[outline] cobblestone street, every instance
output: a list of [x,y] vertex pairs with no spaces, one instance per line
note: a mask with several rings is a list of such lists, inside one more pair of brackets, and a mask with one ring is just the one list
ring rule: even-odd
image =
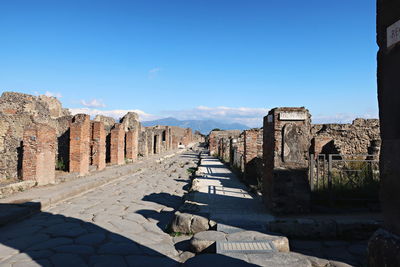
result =
[[56,205],[45,211],[35,215],[28,219],[0,229],[0,266],[7,266],[155,266],[173,266],[181,263],[180,252],[175,249],[173,238],[165,232],[177,208],[181,205],[185,187],[189,181],[189,168],[196,167],[197,155],[193,150],[166,159],[160,163],[154,161],[137,173],[124,176],[110,183]]

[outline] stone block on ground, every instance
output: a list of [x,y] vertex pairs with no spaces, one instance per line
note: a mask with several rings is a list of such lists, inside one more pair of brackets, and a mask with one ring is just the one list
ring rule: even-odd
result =
[[205,231],[209,229],[209,219],[203,216],[199,215],[195,215],[187,213],[182,213],[178,211],[175,215],[174,219],[171,225],[171,229],[173,232],[177,232],[187,234],[191,234],[200,232]]
[[171,229],[173,232],[186,233],[190,233],[190,229],[192,217],[192,215],[187,213],[176,212],[175,215],[174,219],[171,225]]
[[195,234],[190,241],[191,246],[192,250],[196,253],[206,252],[211,253],[215,253],[216,249],[215,245],[216,241],[222,241],[226,240],[226,234],[221,232],[210,230],[212,231],[206,231],[200,232]]
[[191,228],[190,226],[191,233],[196,233],[208,230],[209,228],[209,219],[203,216],[197,215],[193,215],[193,218],[191,224]]

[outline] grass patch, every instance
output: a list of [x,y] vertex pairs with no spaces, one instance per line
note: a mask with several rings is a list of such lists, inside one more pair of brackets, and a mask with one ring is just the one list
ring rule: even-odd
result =
[[57,160],[56,163],[56,170],[65,171],[67,171],[66,163],[65,163],[63,158],[61,158]]

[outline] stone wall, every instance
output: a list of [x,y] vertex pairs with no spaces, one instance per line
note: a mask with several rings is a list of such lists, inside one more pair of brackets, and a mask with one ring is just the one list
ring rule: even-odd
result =
[[111,159],[111,153],[110,155],[111,149],[111,130],[114,126],[116,122],[114,118],[101,115],[96,115],[94,119],[94,121],[101,122],[103,122],[106,136],[106,162],[109,163]]
[[22,175],[23,180],[32,180],[36,181],[38,185],[44,185],[52,183],[55,183],[55,168],[56,134],[56,130],[45,124],[36,123],[26,127],[25,126],[23,138],[23,152]]
[[[106,166],[106,162],[113,164],[124,164],[126,159],[131,161],[138,160],[138,153],[145,157],[149,154],[159,154],[178,147],[178,143],[187,145],[193,141],[192,129],[166,126],[157,126],[146,129],[142,126],[136,113],[128,112],[117,124],[113,118],[97,115],[92,122],[89,115],[81,114],[71,116],[67,110],[62,108],[61,103],[55,98],[43,96],[35,96],[17,93],[5,92],[0,98],[0,183],[6,182],[11,183],[21,179],[35,180],[39,185],[54,182],[56,169],[73,173],[83,176],[94,170],[103,170]],[[175,147],[172,140],[176,142]]]
[[379,119],[356,119],[350,124],[318,124],[312,125],[312,130],[311,128],[313,138],[311,144],[310,153],[315,154],[342,154],[347,155],[364,154],[368,154],[375,143],[380,142],[380,136]]
[[148,146],[147,142],[148,142],[147,132],[143,128],[139,133],[139,139],[138,143],[139,143],[138,147],[139,151],[139,156],[142,157],[147,157],[148,155]]
[[[387,0],[377,0],[377,43],[379,47],[377,76],[378,82],[378,92],[380,123],[382,141],[382,145],[380,159],[380,198],[384,221],[384,227],[376,232],[370,239],[368,249],[368,266],[372,267],[385,266],[400,266],[400,199],[399,195],[400,189],[400,163],[400,93],[399,87],[400,64],[400,34],[400,8],[399,1]],[[397,41],[397,43],[389,44],[389,40]]]
[[264,166],[262,186],[263,186],[263,195],[266,205],[272,212],[280,214],[285,213],[297,213],[308,212],[310,208],[310,196],[308,180],[308,159],[311,134],[311,117],[308,111],[304,108],[276,108],[269,111],[268,115],[264,117],[263,138],[263,158]]
[[60,103],[55,97],[39,96],[34,96],[20,93],[8,92],[4,92],[0,98],[0,181],[13,180],[21,178],[22,172],[22,147],[23,131],[25,127],[35,123],[41,123],[49,125],[56,130],[57,139],[56,150],[56,155],[58,162],[62,162],[65,170],[68,170],[69,148],[69,122],[72,117],[67,110],[62,108]]
[[241,173],[245,172],[244,171],[244,133],[242,133],[236,138],[236,142],[233,144],[232,149],[232,158],[233,156],[232,160],[231,158],[232,166]]
[[210,155],[218,155],[218,147],[220,143],[220,139],[222,139],[237,138],[241,133],[241,131],[239,130],[228,130],[224,131],[211,131],[209,135],[209,147]]
[[128,112],[120,121],[123,126],[126,133],[125,140],[126,141],[125,146],[126,157],[128,161],[133,161],[137,160],[139,151],[139,134],[141,130],[142,127],[140,122],[139,121],[139,117],[137,113],[132,112]]

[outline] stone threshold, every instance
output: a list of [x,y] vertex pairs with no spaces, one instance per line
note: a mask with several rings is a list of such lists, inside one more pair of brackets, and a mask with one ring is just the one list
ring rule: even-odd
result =
[[60,202],[85,193],[99,187],[115,181],[129,175],[136,175],[141,173],[144,164],[150,162],[158,163],[167,158],[186,152],[188,149],[180,149],[163,153],[163,154],[152,155],[147,158],[129,164],[108,166],[105,170],[89,173],[88,175],[79,177],[76,175],[70,180],[56,184],[39,187],[34,187],[22,192],[18,192],[0,200],[0,227],[10,223],[22,220],[36,213],[46,210]]

